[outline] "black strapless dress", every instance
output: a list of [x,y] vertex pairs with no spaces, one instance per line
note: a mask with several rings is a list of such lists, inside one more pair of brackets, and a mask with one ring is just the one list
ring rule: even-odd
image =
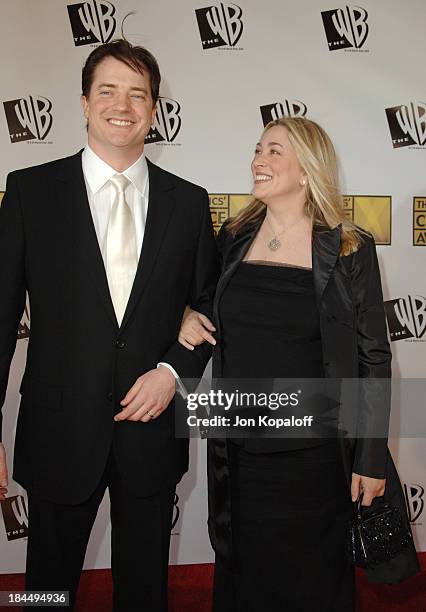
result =
[[[231,489],[231,518],[234,550],[238,561],[232,572],[216,562],[214,594],[214,612],[351,612],[354,608],[354,570],[346,555],[346,539],[351,510],[351,505],[337,441],[333,439],[308,441],[303,439],[300,444],[287,444],[296,441],[263,439],[259,445],[256,440],[229,441],[228,449]],[[222,297],[220,308],[223,336],[224,378],[324,378],[319,317],[314,295],[313,275],[310,269],[256,262],[241,262]]]
[[319,378],[324,377],[319,316],[315,301],[312,269],[288,266],[242,262],[230,282],[223,295],[220,306],[223,337],[224,377],[243,378]]
[[[274,379],[305,379],[301,387],[306,387],[306,379],[320,381],[324,376],[319,316],[315,301],[312,270],[279,264],[242,262],[224,293],[221,303],[223,366],[223,377],[229,379],[245,379],[244,391],[270,392],[277,389],[273,384]],[[251,452],[275,452],[321,445],[328,440],[320,437],[310,437],[310,432],[306,430],[304,438],[262,438],[255,435],[248,439],[237,438],[232,441]],[[251,385],[248,381],[262,378]],[[318,381],[315,387],[318,394]]]

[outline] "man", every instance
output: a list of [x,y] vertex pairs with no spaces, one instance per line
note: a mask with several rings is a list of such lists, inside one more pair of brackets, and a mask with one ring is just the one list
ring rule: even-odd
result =
[[[111,497],[112,549],[112,571],[114,584],[114,610],[162,611],[167,609],[167,569],[171,519],[175,486],[188,467],[188,441],[175,439],[173,401],[177,376],[192,378],[201,376],[210,354],[202,347],[191,352],[176,342],[185,304],[209,314],[217,275],[217,256],[206,191],[154,166],[144,156],[144,140],[154,120],[161,76],[155,59],[147,50],[119,40],[97,47],[87,59],[82,76],[82,103],[88,131],[88,145],[79,154],[9,174],[0,216],[0,406],[4,401],[10,364],[15,347],[17,330],[28,292],[30,302],[31,330],[15,443],[14,478],[29,491],[29,530],[26,586],[27,590],[66,589],[74,600],[89,535],[106,487]],[[0,498],[7,494],[7,472],[4,448],[0,446]]]

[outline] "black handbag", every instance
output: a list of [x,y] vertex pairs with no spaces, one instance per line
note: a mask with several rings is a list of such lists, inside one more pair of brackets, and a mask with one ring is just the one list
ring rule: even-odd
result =
[[354,517],[350,524],[349,535],[349,553],[352,560],[355,565],[362,568],[373,568],[385,561],[392,559],[413,543],[411,531],[399,508],[384,502],[378,511],[365,511],[361,505],[362,497],[358,501],[354,502]]

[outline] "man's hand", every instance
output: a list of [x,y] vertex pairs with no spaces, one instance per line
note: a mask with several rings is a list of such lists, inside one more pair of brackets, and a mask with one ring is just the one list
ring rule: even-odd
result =
[[6,499],[7,494],[8,490],[7,491],[8,483],[8,473],[6,459],[6,454],[4,446],[1,442],[0,444],[0,501]]
[[181,344],[189,350],[193,350],[195,346],[202,344],[204,341],[208,341],[210,344],[215,345],[216,341],[210,332],[217,331],[209,319],[205,315],[193,310],[187,306],[183,317],[178,339]]
[[167,408],[175,393],[176,381],[171,371],[162,365],[157,368],[149,371],[137,379],[124,398],[120,403],[123,407],[122,411],[115,415],[114,420],[119,421],[127,420],[148,422],[157,417]]
[[370,506],[374,498],[384,496],[386,480],[384,479],[379,479],[363,476],[353,473],[352,476],[351,491],[352,501],[356,501],[362,492],[363,496],[361,506]]

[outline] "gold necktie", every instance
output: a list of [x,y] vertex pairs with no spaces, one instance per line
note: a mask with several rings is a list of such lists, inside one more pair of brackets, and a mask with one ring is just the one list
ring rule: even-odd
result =
[[106,268],[108,283],[117,321],[121,325],[134,280],[138,263],[135,226],[132,212],[125,198],[125,190],[130,181],[122,174],[117,174],[109,180],[117,192],[111,211],[106,236]]

